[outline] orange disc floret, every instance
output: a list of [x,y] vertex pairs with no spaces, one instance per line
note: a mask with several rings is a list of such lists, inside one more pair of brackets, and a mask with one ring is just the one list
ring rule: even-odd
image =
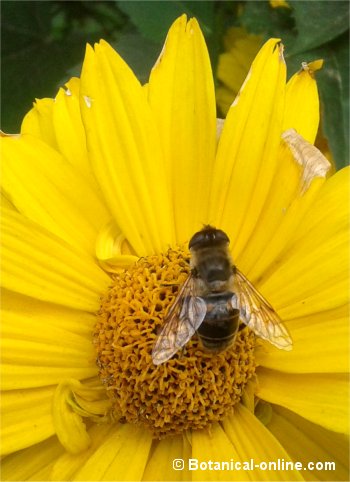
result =
[[180,248],[163,254],[142,258],[132,266],[116,275],[110,288],[101,301],[101,306],[94,332],[94,341],[96,348],[100,379],[106,388],[113,405],[113,414],[118,420],[145,426],[158,438],[179,433],[187,429],[201,429],[223,419],[240,400],[246,384],[255,371],[254,352],[255,338],[248,328],[240,331],[233,345],[224,352],[213,354],[204,350],[197,336],[193,337],[182,350],[166,363],[155,367],[152,361],[151,352],[166,313],[173,302],[180,287],[190,273],[188,253]]

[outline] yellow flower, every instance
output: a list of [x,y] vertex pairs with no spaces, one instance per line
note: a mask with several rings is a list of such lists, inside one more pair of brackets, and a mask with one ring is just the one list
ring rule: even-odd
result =
[[[224,52],[219,55],[217,71],[217,77],[220,82],[216,90],[216,99],[220,114],[225,117],[232,103],[237,95],[244,80],[249,70],[251,63],[262,44],[262,36],[247,33],[246,29],[239,27],[231,27],[227,31],[224,37]],[[330,173],[335,173],[335,163],[327,141],[320,126],[316,137],[315,144],[322,152],[331,164]],[[323,65],[323,60],[317,60],[304,65],[310,70],[311,75],[321,69]],[[273,7],[288,7],[288,5],[278,1]]]
[[[271,39],[262,47],[240,92],[229,111],[217,142],[214,87],[207,50],[197,22],[182,16],[171,27],[163,50],[151,73],[148,85],[142,87],[126,64],[105,41],[87,49],[81,79],[72,79],[55,99],[39,100],[24,120],[20,136],[4,136],[2,144],[2,289],[2,476],[3,480],[209,480],[347,480],[348,386],[348,167],[326,180],[314,165],[300,165],[280,136],[293,128],[312,144],[317,133],[319,105],[315,81],[306,69],[285,83],[285,66],[279,39]],[[183,354],[156,368],[150,354],[156,336],[151,326],[161,324],[175,284],[188,272],[186,248],[182,247],[204,222],[213,224],[229,234],[234,262],[279,312],[295,343],[292,351],[278,350],[265,341],[256,340],[247,327],[232,348],[217,356],[205,354],[193,338]],[[335,470],[285,470],[285,462],[316,463],[335,462]],[[261,465],[249,470],[210,470],[210,462],[250,462]],[[217,399],[231,401],[230,387],[234,387],[237,404],[220,417]],[[189,471],[188,459],[206,463],[207,470]],[[185,432],[177,433],[185,420],[188,425],[193,418],[198,428],[205,419],[209,425],[199,430],[187,425]],[[153,440],[152,434],[168,435],[157,428],[167,426],[178,435]],[[169,408],[169,399],[180,416],[162,417],[163,406]],[[218,366],[239,371],[240,383],[226,372],[215,371]],[[173,459],[184,459],[185,470],[173,470]],[[199,364],[204,375],[187,384]],[[277,470],[265,470],[269,462],[275,462]]]
[[243,27],[230,27],[227,31],[224,37],[224,46],[225,52],[220,54],[217,69],[217,77],[221,83],[216,90],[216,95],[217,103],[220,109],[221,115],[226,116],[232,102],[238,93],[252,62],[263,42],[263,37],[259,35],[249,34]]
[[286,0],[269,0],[271,7],[275,8],[279,8],[281,7],[286,8],[290,8],[290,6]]

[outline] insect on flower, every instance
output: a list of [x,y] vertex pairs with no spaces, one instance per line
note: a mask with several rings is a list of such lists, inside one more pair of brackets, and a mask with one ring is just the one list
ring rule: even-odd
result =
[[255,288],[233,263],[228,249],[229,239],[225,232],[208,225],[198,232],[194,234],[189,243],[189,247],[191,255],[191,272],[181,287],[176,298],[164,320],[164,325],[157,339],[152,352],[152,357],[154,365],[160,365],[168,360],[187,343],[196,331],[205,349],[214,352],[220,352],[232,345],[240,328],[247,326],[259,337],[268,341],[279,349],[292,350],[292,341],[279,316],[268,302]]

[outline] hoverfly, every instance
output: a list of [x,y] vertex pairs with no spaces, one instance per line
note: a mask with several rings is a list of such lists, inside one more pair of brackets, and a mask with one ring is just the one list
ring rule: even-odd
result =
[[168,360],[187,343],[196,332],[204,348],[213,352],[220,352],[232,345],[240,328],[241,321],[252,330],[255,334],[281,349],[292,350],[292,341],[280,318],[269,303],[254,287],[232,262],[228,249],[229,239],[225,232],[208,225],[198,232],[194,234],[189,243],[189,247],[191,255],[191,272],[179,290],[176,298],[164,320],[164,325],[157,339],[152,352],[152,357],[154,365],[160,365]]

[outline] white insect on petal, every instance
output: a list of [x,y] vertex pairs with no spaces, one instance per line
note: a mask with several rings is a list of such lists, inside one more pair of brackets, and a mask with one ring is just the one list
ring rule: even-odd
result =
[[66,88],[65,93],[65,95],[70,96],[72,96],[72,93],[70,89],[68,88]]
[[293,129],[289,129],[282,133],[282,138],[286,143],[291,151],[296,162],[302,167],[303,171],[301,182],[301,194],[304,194],[308,189],[312,181],[316,177],[325,177],[331,165],[324,155],[313,145],[307,141]]

